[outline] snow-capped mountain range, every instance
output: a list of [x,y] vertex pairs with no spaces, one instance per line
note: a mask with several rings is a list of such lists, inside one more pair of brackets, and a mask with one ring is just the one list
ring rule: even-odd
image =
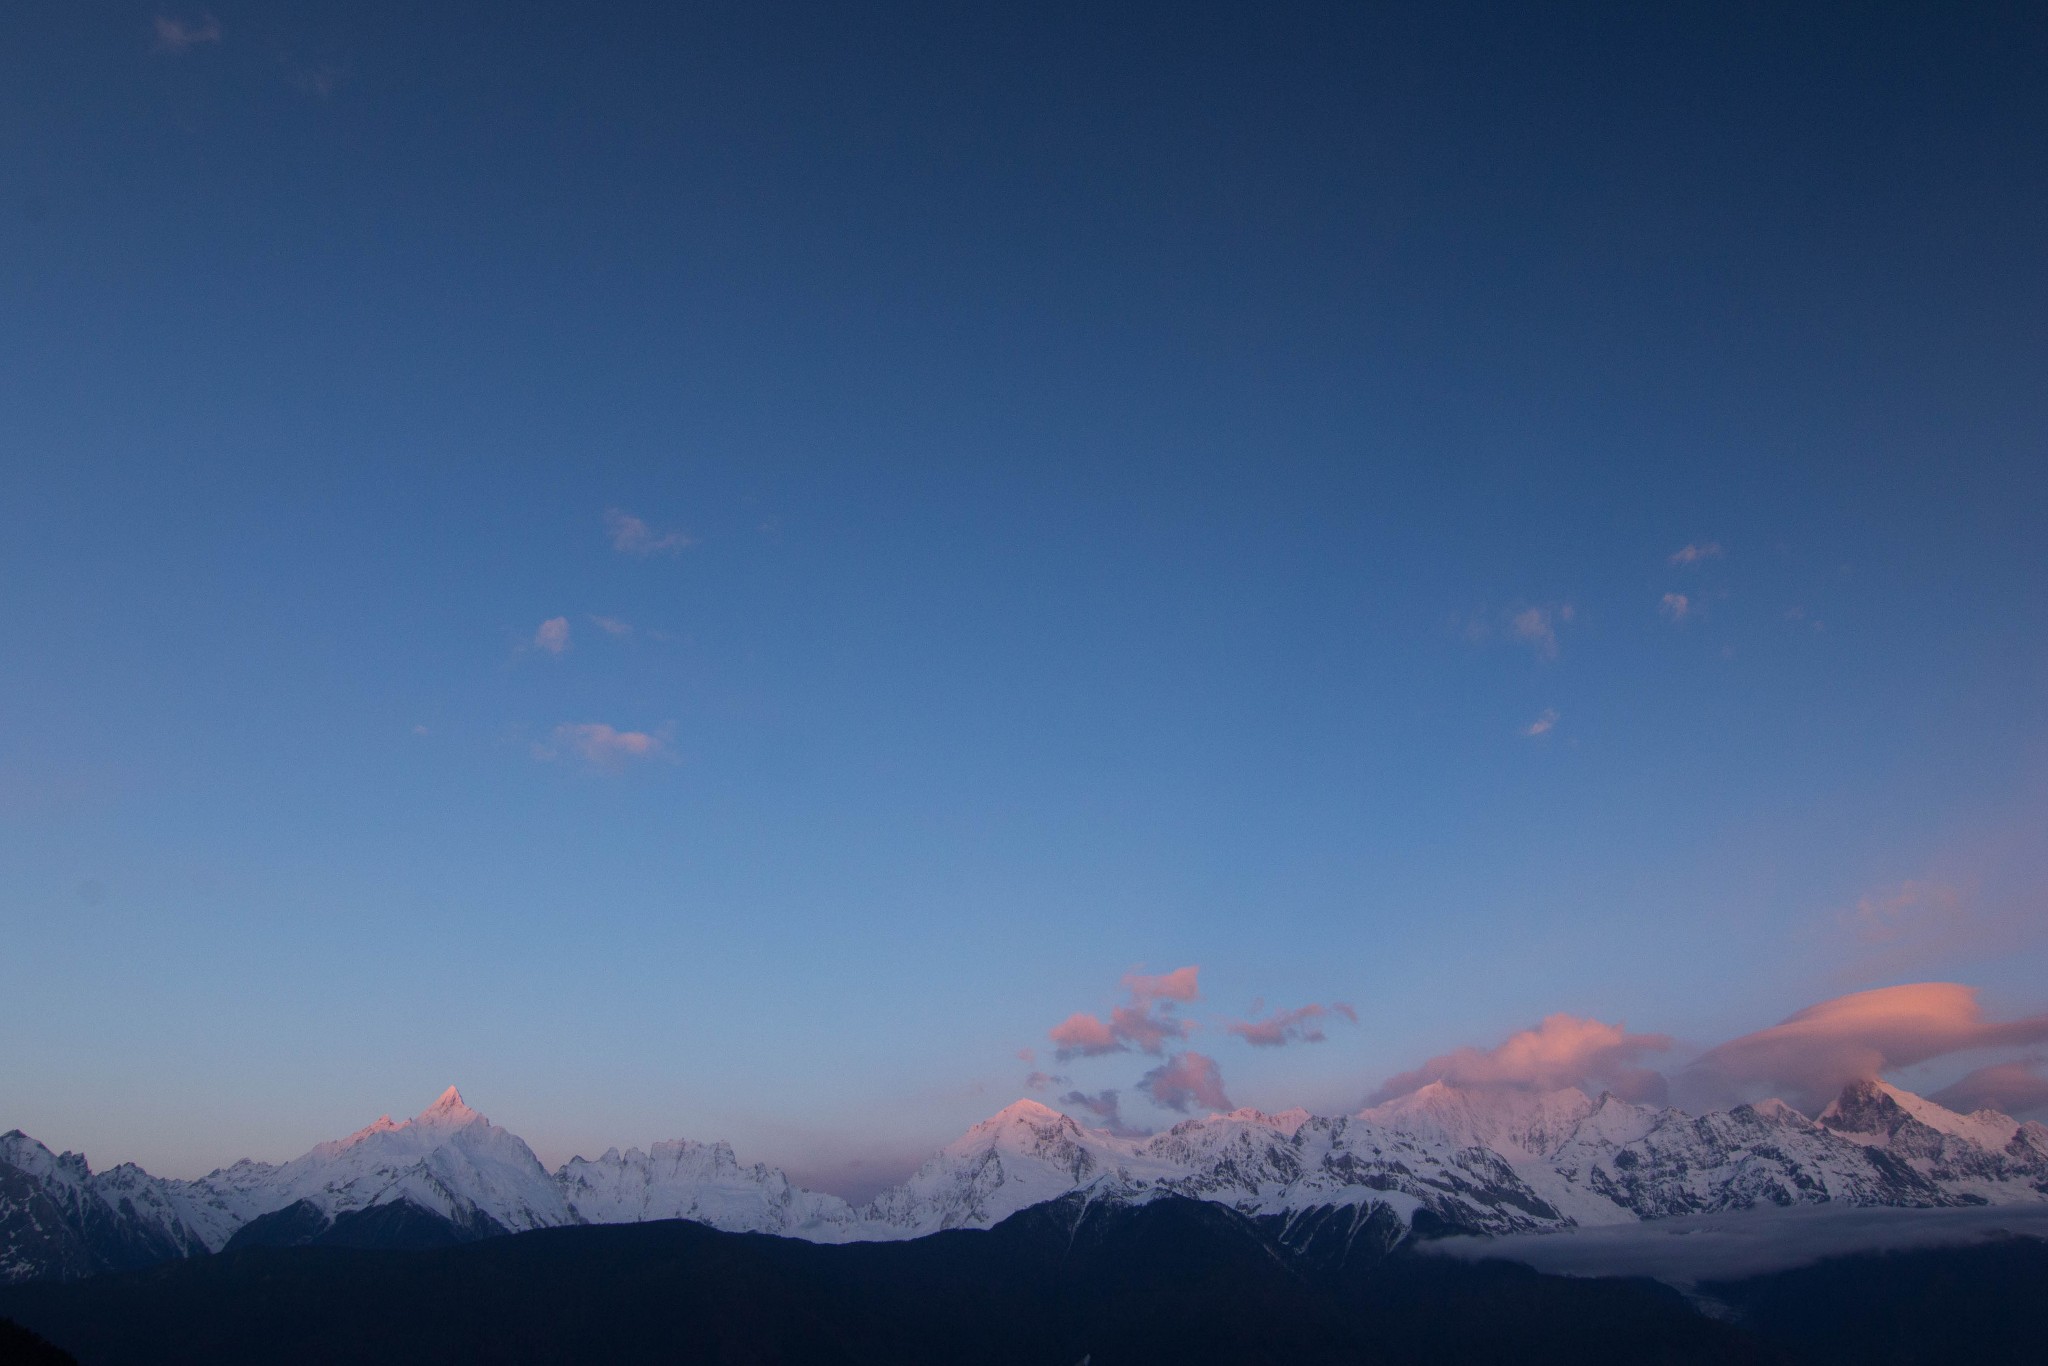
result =
[[862,1206],[792,1184],[780,1170],[740,1163],[728,1145],[676,1140],[545,1169],[525,1143],[468,1107],[453,1087],[413,1120],[377,1122],[280,1165],[243,1161],[193,1181],[158,1179],[129,1164],[94,1174],[80,1154],[57,1155],[17,1130],[0,1137],[0,1282],[73,1277],[242,1246],[315,1242],[367,1245],[448,1241],[569,1224],[691,1219],[728,1231],[763,1232],[823,1242],[907,1239],[948,1228],[987,1227],[1027,1207],[1070,1195],[1133,1204],[1165,1193],[1219,1202],[1310,1235],[1337,1220],[1348,1242],[1369,1225],[1382,1245],[1437,1233],[1525,1233],[1758,1206],[1825,1203],[1909,1207],[2048,1201],[2048,1128],[1985,1110],[1965,1116],[1876,1080],[1855,1083],[1814,1120],[1775,1100],[1697,1116],[1578,1091],[1463,1090],[1438,1082],[1358,1114],[1332,1117],[1244,1110],[1188,1120],[1152,1137],[1113,1136],[1028,1099],[1010,1105],[928,1159],[909,1179]]

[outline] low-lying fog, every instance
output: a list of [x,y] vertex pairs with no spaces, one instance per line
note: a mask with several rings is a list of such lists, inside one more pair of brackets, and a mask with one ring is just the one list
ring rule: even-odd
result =
[[1544,1272],[1581,1276],[1642,1275],[1678,1285],[1739,1278],[1806,1265],[1826,1257],[1862,1252],[1954,1245],[2003,1236],[2048,1237],[2048,1204],[1925,1210],[1836,1206],[1802,1206],[1669,1218],[1632,1224],[1575,1229],[1557,1233],[1448,1238],[1423,1244],[1423,1251],[1471,1259],[1500,1258],[1524,1263]]

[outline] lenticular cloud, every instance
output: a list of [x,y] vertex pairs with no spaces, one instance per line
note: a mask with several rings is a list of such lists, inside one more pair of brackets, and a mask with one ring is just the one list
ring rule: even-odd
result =
[[1631,1100],[1662,1100],[1664,1077],[1639,1063],[1645,1053],[1669,1050],[1673,1041],[1664,1034],[1630,1034],[1625,1026],[1560,1013],[1549,1016],[1536,1026],[1519,1032],[1491,1050],[1466,1047],[1432,1058],[1417,1068],[1391,1078],[1371,1096],[1370,1104],[1379,1104],[1438,1081],[1466,1089],[1507,1088],[1543,1091],[1568,1087],[1609,1090]]
[[1954,1083],[1928,1098],[1960,1114],[1988,1108],[2015,1117],[2048,1110],[2048,1081],[2033,1064],[2017,1061],[1993,1064],[1975,1069]]
[[1974,988],[1952,983],[1917,983],[1854,993],[1809,1006],[1774,1026],[1738,1038],[1706,1052],[1682,1077],[1686,1091],[1714,1101],[1766,1088],[1806,1107],[1827,1103],[1849,1082],[1879,1076],[1885,1071],[1972,1049],[2032,1044],[2048,1039],[2048,1012],[2006,1022],[1985,1019]]

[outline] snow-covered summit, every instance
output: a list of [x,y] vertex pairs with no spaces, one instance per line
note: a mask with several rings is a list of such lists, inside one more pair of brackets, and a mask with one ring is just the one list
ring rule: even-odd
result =
[[0,1137],[0,1280],[90,1272],[215,1249],[274,1215],[302,1236],[383,1206],[405,1205],[466,1237],[564,1224],[687,1218],[719,1227],[830,1242],[911,1238],[940,1229],[986,1227],[1026,1208],[1069,1195],[1129,1204],[1171,1194],[1224,1203],[1248,1215],[1407,1235],[1407,1231],[1523,1232],[1778,1204],[1928,1206],[2048,1200],[2048,1128],[1988,1111],[1963,1116],[1875,1078],[1851,1085],[1815,1120],[1776,1099],[1700,1115],[1569,1089],[1461,1088],[1438,1082],[1345,1117],[1243,1109],[1185,1120],[1147,1138],[1102,1131],[1030,1098],[1017,1101],[976,1124],[866,1206],[798,1186],[776,1168],[741,1161],[728,1144],[673,1140],[544,1169],[524,1142],[467,1105],[453,1086],[411,1120],[380,1119],[283,1164],[242,1161],[194,1181],[161,1181],[130,1165],[95,1174],[79,1154],[56,1154],[17,1131]]
[[1360,1112],[1358,1118],[1382,1127],[1410,1133],[1435,1133],[1459,1147],[1485,1147],[1506,1155],[1541,1157],[1555,1151],[1596,1108],[1595,1102],[1576,1087],[1537,1092],[1514,1087],[1460,1088],[1440,1080]]
[[1986,1108],[1965,1116],[1873,1077],[1852,1083],[1819,1115],[1819,1123],[1837,1133],[1880,1147],[1894,1139],[1909,1121],[1994,1151],[2004,1148],[2018,1133],[2021,1125],[2010,1117]]
[[[479,1121],[489,1123],[484,1117],[465,1103],[457,1087],[451,1084],[440,1095],[433,1104],[408,1123],[422,1126],[440,1128],[459,1128]],[[383,1122],[390,1122],[387,1115]]]
[[654,1143],[649,1151],[610,1149],[597,1160],[574,1157],[553,1175],[571,1215],[579,1223],[620,1223],[664,1219],[691,1219],[731,1231],[766,1232],[826,1241],[844,1241],[853,1236],[858,1220],[852,1207],[840,1197],[795,1186],[782,1171],[759,1164],[742,1165],[729,1144],[680,1140]]

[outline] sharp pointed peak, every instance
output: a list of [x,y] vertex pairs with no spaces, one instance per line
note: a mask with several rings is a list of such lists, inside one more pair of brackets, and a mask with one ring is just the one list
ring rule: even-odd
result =
[[456,1086],[450,1084],[430,1106],[414,1119],[414,1123],[463,1124],[483,1117],[467,1105]]
[[1821,1123],[1828,1124],[1860,1109],[1890,1101],[1895,1105],[1897,1092],[1874,1076],[1853,1079],[1846,1083],[1818,1117]]

